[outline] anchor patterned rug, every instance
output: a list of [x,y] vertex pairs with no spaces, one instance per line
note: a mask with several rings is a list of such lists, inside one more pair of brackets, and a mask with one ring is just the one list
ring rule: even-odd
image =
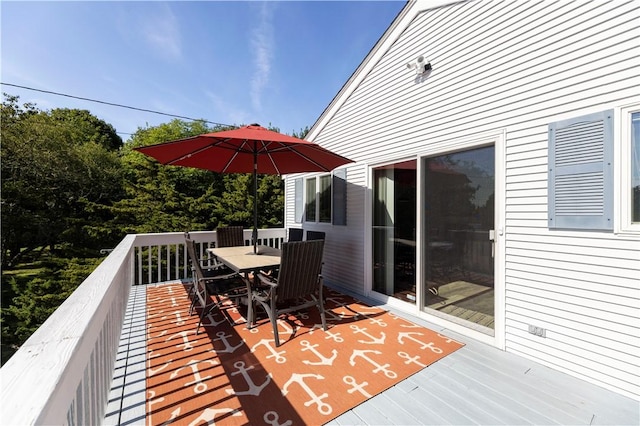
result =
[[205,318],[205,327],[196,335],[198,315],[189,316],[188,286],[178,283],[147,288],[147,425],[171,424],[191,425],[214,424],[288,425],[307,424],[323,424],[458,349],[462,344],[376,307],[366,305],[348,296],[329,290],[326,296],[327,332],[323,331],[318,310],[314,308],[278,320],[281,345],[276,348],[269,320],[259,319],[258,326],[248,331],[242,312],[229,302]]

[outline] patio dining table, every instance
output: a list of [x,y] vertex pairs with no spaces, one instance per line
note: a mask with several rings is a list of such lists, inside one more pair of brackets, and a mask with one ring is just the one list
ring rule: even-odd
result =
[[252,247],[244,246],[240,246],[213,248],[208,248],[206,251],[217,258],[221,262],[234,271],[238,273],[243,277],[246,284],[249,296],[248,305],[247,329],[252,327],[254,311],[251,299],[252,285],[252,279],[250,279],[250,274],[256,274],[260,271],[265,271],[277,269],[281,261],[281,249],[260,245],[257,248],[257,254],[254,254]]

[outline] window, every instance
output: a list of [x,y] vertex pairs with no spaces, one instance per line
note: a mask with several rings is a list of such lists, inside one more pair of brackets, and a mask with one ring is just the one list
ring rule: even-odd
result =
[[327,223],[331,223],[331,175],[325,175],[319,177],[319,204],[318,208],[319,212],[319,222]]
[[619,230],[623,232],[640,232],[640,105],[635,105],[621,109],[621,146],[619,159],[620,163],[620,223]]
[[305,197],[306,201],[305,206],[305,221],[310,222],[316,222],[316,178],[314,177],[306,180],[306,186]]
[[557,122],[549,124],[549,140],[548,223],[550,229],[613,230],[613,110],[602,112]]
[[331,187],[331,175],[323,175],[318,177],[308,178],[306,181],[306,191],[305,196],[306,200],[305,209],[305,221],[312,222],[331,223],[331,202],[332,198]]
[[[302,217],[307,222],[331,223],[335,225],[346,225],[346,169],[340,169],[331,174],[322,175],[304,179],[300,178],[294,180],[294,213],[296,223],[302,222]],[[304,212],[301,210],[304,205]]]

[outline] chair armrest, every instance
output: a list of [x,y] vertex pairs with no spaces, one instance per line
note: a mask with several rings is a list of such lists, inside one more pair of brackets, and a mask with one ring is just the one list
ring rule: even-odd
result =
[[263,274],[265,273],[259,272],[256,276],[260,282],[261,285],[267,285],[273,287],[277,287],[278,284],[276,280],[275,281],[273,277]]

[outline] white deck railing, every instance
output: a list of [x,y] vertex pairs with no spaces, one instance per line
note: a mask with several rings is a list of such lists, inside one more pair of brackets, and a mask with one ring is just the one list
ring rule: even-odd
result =
[[[183,233],[128,235],[75,291],[22,346],[0,370],[1,398],[1,424],[43,424],[70,425],[101,424],[104,418],[128,296],[132,285],[182,279],[189,276]],[[259,230],[259,243],[279,248],[285,236],[284,229]],[[201,252],[216,243],[215,232],[192,232],[192,237],[199,245]],[[251,231],[245,229],[245,240],[250,240]]]

